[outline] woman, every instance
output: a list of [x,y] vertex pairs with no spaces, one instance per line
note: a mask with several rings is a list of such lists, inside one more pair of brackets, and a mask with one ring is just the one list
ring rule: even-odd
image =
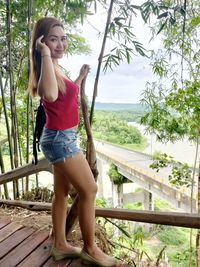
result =
[[[97,186],[94,179],[86,159],[77,146],[76,129],[79,122],[78,107],[78,98],[79,86],[88,73],[89,69],[89,65],[84,65],[81,69],[78,77],[74,82],[64,75],[58,64],[58,59],[62,58],[64,52],[67,47],[67,40],[62,23],[54,17],[43,17],[36,24],[32,35],[31,58],[31,71],[29,81],[29,91],[32,96],[40,95],[46,114],[46,122],[41,139],[41,147],[44,154],[48,161],[53,165],[54,183],[54,197],[52,203],[52,217],[54,237],[53,247],[51,252],[54,260],[59,260],[65,258],[72,258],[81,257],[86,264],[93,264],[106,267],[117,266],[117,260],[105,254],[99,249],[95,243],[95,212],[94,203],[97,190]],[[66,240],[65,233],[65,226],[67,210],[67,200],[70,184],[77,190],[79,197],[79,207],[78,214],[80,227],[84,244],[83,249],[71,246]]]

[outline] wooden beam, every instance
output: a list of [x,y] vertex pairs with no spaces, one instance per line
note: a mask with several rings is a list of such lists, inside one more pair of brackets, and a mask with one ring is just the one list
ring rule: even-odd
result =
[[52,205],[51,203],[41,202],[26,201],[20,200],[8,200],[0,199],[0,205],[16,206],[19,207],[25,208],[29,210],[38,211],[51,211],[51,207]]
[[197,214],[192,213],[172,212],[165,212],[145,211],[121,209],[113,209],[101,208],[97,208],[96,211],[96,216],[98,216],[106,218],[113,218],[121,220],[135,221],[139,222],[155,224],[167,225],[184,227],[191,228],[196,228],[200,229],[200,216]]
[[8,182],[13,181],[18,179],[32,174],[37,173],[41,171],[47,171],[52,172],[51,166],[49,164],[46,159],[43,158],[39,160],[37,165],[35,165],[31,163],[17,168],[13,170],[0,175],[0,185]]
[[[143,211],[123,209],[98,208],[96,209],[96,217],[112,218],[122,220],[134,221],[146,223],[166,225],[200,229],[200,215],[192,213],[170,212]],[[0,205],[4,204],[13,206],[17,206],[31,210],[38,211],[44,211],[42,210],[51,211],[51,203],[45,203],[37,202],[6,200],[0,200]]]

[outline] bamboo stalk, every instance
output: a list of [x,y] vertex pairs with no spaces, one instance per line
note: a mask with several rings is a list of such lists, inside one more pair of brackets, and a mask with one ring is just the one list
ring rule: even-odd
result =
[[90,125],[92,124],[94,109],[95,102],[97,94],[98,89],[98,84],[99,78],[101,67],[103,57],[106,43],[108,31],[111,19],[112,12],[114,0],[111,0],[110,3],[107,18],[104,34],[102,45],[100,53],[98,60],[98,65],[95,80],[93,93],[93,97],[91,106],[90,117]]
[[[18,153],[17,140],[17,136],[16,113],[15,96],[14,83],[12,58],[11,39],[11,13],[10,4],[11,6],[10,0],[6,0],[6,17],[7,37],[8,57],[9,80],[10,94],[10,98],[11,118],[11,134],[13,149],[13,153],[11,156],[11,168],[13,169],[17,167],[18,167]],[[13,194],[14,198],[20,197],[19,196],[19,190],[18,183],[17,181],[13,181]]]

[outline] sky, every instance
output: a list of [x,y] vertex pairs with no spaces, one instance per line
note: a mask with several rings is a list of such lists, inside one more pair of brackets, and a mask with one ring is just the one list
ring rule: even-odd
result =
[[[106,74],[101,70],[98,87],[98,94],[96,100],[97,102],[114,103],[139,103],[147,81],[150,82],[155,81],[156,78],[153,75],[149,63],[149,59],[139,55],[132,57],[131,64],[124,62],[118,66],[113,68],[113,71],[108,70]],[[101,48],[103,36],[99,37],[97,29],[102,32],[105,29],[106,15],[103,11],[99,13],[88,17],[88,22],[85,22],[83,26],[80,27],[82,36],[86,39],[92,51],[91,55],[75,55],[64,57],[60,62],[61,65],[69,70],[72,79],[75,79],[78,75],[80,69],[83,64],[89,64],[91,69],[91,70],[87,78],[86,87],[86,94],[91,102],[92,99],[94,84],[98,62],[98,58]],[[139,14],[133,21],[134,32],[137,41],[141,42],[146,49],[157,49],[160,44],[159,38],[149,43],[151,35],[148,26],[145,26]],[[113,47],[111,43],[107,42],[106,47],[106,52]],[[141,3],[141,0],[137,1]]]

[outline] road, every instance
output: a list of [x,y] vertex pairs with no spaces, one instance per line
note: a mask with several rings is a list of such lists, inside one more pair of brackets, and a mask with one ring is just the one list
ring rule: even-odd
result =
[[97,151],[103,151],[108,154],[112,154],[115,158],[125,162],[129,164],[133,164],[149,172],[165,179],[168,180],[168,176],[170,173],[170,168],[165,168],[161,169],[158,174],[154,169],[149,168],[149,165],[154,161],[152,161],[150,156],[146,154],[140,152],[136,152],[126,149],[104,142],[95,140],[95,147]]

